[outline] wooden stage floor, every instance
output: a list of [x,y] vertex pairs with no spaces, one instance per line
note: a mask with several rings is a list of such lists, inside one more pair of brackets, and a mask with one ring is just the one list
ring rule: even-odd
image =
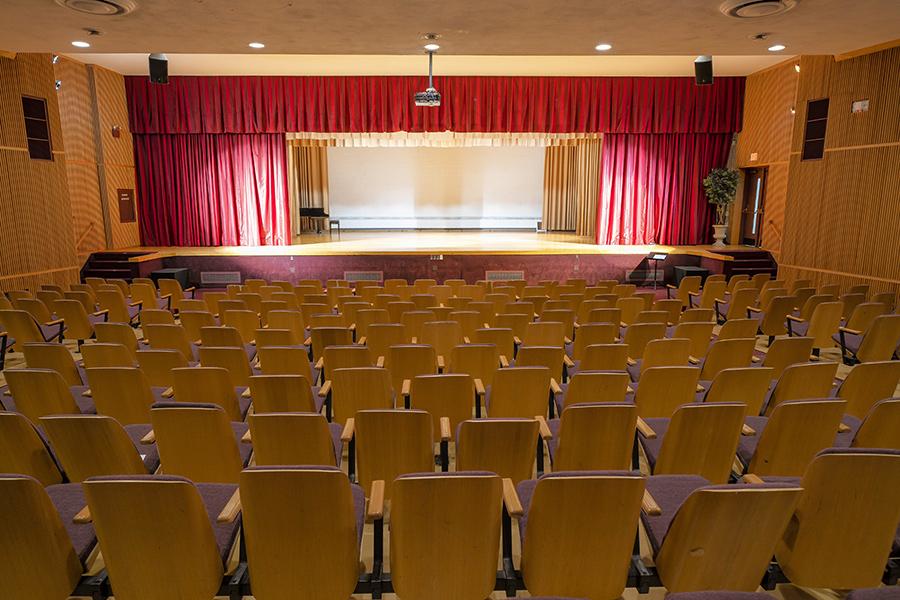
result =
[[245,246],[210,247],[148,247],[142,246],[124,249],[130,251],[154,252],[156,257],[202,256],[343,256],[386,255],[591,255],[647,255],[651,250],[679,255],[690,255],[721,260],[730,260],[726,256],[715,254],[711,250],[750,251],[755,249],[743,246],[732,246],[716,249],[709,245],[699,246],[636,245],[595,245],[590,238],[563,233],[540,233],[524,231],[506,232],[482,231],[347,231],[339,235],[309,233],[300,236],[300,243],[288,246],[249,247]]

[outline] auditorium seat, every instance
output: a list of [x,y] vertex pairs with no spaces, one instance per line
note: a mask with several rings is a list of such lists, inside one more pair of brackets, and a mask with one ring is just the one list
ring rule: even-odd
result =
[[40,323],[35,321],[31,314],[24,310],[10,309],[1,309],[0,314],[0,322],[10,338],[14,338],[19,344],[35,342],[62,342],[65,330],[65,325],[62,319]]
[[[798,309],[793,312],[793,315],[805,320],[809,320],[818,305],[823,303],[832,302],[839,302],[835,296],[828,294],[818,293],[811,296],[803,303],[798,305]],[[843,304],[841,303],[841,307],[840,314],[843,315]]]
[[390,346],[387,356],[376,358],[376,364],[381,364],[389,371],[391,379],[391,385],[394,390],[402,390],[404,380],[410,380],[419,375],[432,375],[438,373],[437,355],[432,347],[424,344],[400,344]]
[[852,367],[842,383],[836,388],[834,396],[848,401],[847,413],[857,418],[863,418],[875,403],[882,399],[894,396],[896,388],[900,382],[900,361],[877,361],[868,363],[862,363]]
[[[390,346],[406,344],[407,342],[404,326],[398,323],[374,323],[368,326],[366,336],[358,338],[357,343],[368,347],[372,356],[377,358],[382,356],[387,357],[390,353]],[[324,334],[321,343],[323,348],[328,345],[345,345],[353,342],[348,340],[348,335],[337,331],[332,331]],[[437,353],[441,354],[437,345],[431,343],[426,332],[430,330],[430,323],[423,331],[423,339],[416,341],[420,344],[425,344],[434,346]],[[449,321],[439,323],[453,323],[445,327],[458,331],[458,325]],[[327,337],[333,338],[328,341]]]
[[621,334],[623,342],[628,348],[628,356],[633,362],[642,358],[645,348],[650,341],[665,338],[666,323],[655,322],[657,323],[635,323],[627,327]]
[[[348,469],[352,482],[354,471],[358,476],[359,484],[368,495],[371,491],[373,481],[384,480],[384,499],[392,499],[395,478],[405,474],[430,471],[434,470],[435,461],[432,418],[427,412],[419,410],[359,410],[345,426],[344,436],[352,439],[355,446],[355,472],[353,467],[354,455],[350,453]],[[442,429],[439,437],[443,440],[449,439],[450,432]]]
[[518,352],[513,366],[530,367],[546,367],[549,371],[554,379],[558,377],[560,382],[564,382],[568,379],[567,369],[567,365],[572,364],[565,353],[564,349],[560,346],[542,345],[523,345]]
[[473,377],[468,374],[420,375],[403,382],[401,394],[405,408],[425,411],[432,416],[435,443],[441,442],[441,419],[449,420],[449,432],[452,436],[461,422],[472,418],[475,404],[475,389]]
[[705,355],[698,357],[694,357],[700,370],[700,379],[704,381],[711,381],[722,369],[751,367],[756,341],[755,337],[748,338],[718,339],[709,344]]
[[140,302],[143,310],[154,309],[160,309],[168,311],[172,309],[171,303],[172,297],[167,295],[160,296],[155,286],[151,283],[143,283],[139,281],[133,281],[130,286],[128,294],[133,302]]
[[362,410],[394,409],[394,392],[390,380],[390,375],[386,369],[375,367],[358,368],[336,369],[333,373],[333,379],[325,382],[318,394],[325,396],[330,395],[331,401],[326,400],[326,406],[330,404],[332,408],[335,423],[343,424]]
[[737,453],[745,472],[759,475],[800,476],[817,452],[834,445],[846,404],[842,401],[830,399],[808,399],[781,403],[766,417],[745,417],[745,424],[753,430],[754,435],[741,435]]
[[150,325],[175,325],[175,317],[171,311],[163,309],[149,308],[151,309],[142,309],[140,314],[139,321],[140,326],[142,329]]
[[357,312],[356,317],[356,333],[357,341],[363,340],[367,338],[370,325],[377,324],[388,324],[390,320],[388,311],[383,309],[365,309]]
[[220,320],[223,326],[235,328],[239,334],[244,345],[253,344],[255,341],[255,332],[260,328],[261,324],[258,312],[252,308],[244,310],[224,310],[220,316]]
[[405,338],[407,343],[414,343],[422,338],[424,323],[437,321],[437,316],[433,310],[411,310],[404,313],[395,319],[391,318],[389,322],[400,323],[404,326]]
[[726,293],[733,293],[738,285],[742,283],[750,283],[749,275],[743,274],[738,274],[732,275],[728,278]]
[[291,345],[302,345],[306,337],[305,326],[302,314],[299,310],[273,310],[268,313],[268,327],[278,329],[288,329],[291,333]]
[[[754,287],[736,288],[732,293],[724,298],[720,298],[715,301],[715,307],[718,320],[720,323],[727,322],[733,319],[743,319],[747,318],[748,308],[754,305],[758,297],[759,293],[758,289]],[[754,334],[759,323],[755,323],[753,329]]]
[[900,343],[900,314],[882,314],[874,319],[867,330],[855,330],[849,327],[841,327],[835,337],[840,345],[843,359],[845,363],[850,365],[859,363],[890,360],[896,356],[898,347]]
[[701,381],[700,385],[706,389],[702,392],[698,392],[698,401],[710,403],[729,402],[736,402],[746,405],[745,416],[756,416],[761,413],[774,377],[774,370],[769,367],[744,367],[742,368],[728,368],[720,370],[712,381]]
[[165,388],[151,386],[147,376],[138,368],[116,367],[86,369],[87,377],[97,414],[112,416],[123,425],[150,423],[150,407],[154,402],[165,400]]
[[[681,338],[689,340],[689,355],[698,358],[705,356],[708,349],[711,343],[714,324],[711,320],[706,322],[702,321],[695,322],[691,321],[683,321],[674,326],[671,326],[666,329],[666,337],[673,338]],[[683,314],[686,314],[692,310],[700,310],[698,309],[690,309]]]
[[0,473],[17,473],[33,477],[45,486],[63,483],[65,475],[54,454],[45,438],[29,419],[21,413],[0,411]]
[[711,280],[708,278],[704,283],[701,291],[688,292],[688,304],[686,308],[694,308],[715,309],[716,299],[724,297],[726,292],[727,284],[724,280]]
[[781,403],[788,401],[830,397],[837,368],[837,362],[812,362],[792,365],[786,368],[770,390],[764,406],[764,414],[769,417],[773,410]]
[[580,361],[573,361],[575,366],[569,367],[569,375],[572,376],[583,371],[625,371],[628,358],[628,348],[625,344],[592,344],[587,346]]
[[[219,406],[224,410],[230,421],[238,422],[244,420],[249,409],[251,401],[244,393],[247,387],[235,385],[229,371],[223,367],[205,366],[201,367],[177,368],[171,369],[172,381],[172,391],[176,401],[192,403],[211,403]],[[250,377],[250,386],[254,378]]]
[[600,402],[624,402],[626,398],[626,393],[631,390],[629,386],[630,378],[623,368],[622,370],[579,370],[568,383],[560,386],[561,392],[555,395],[557,413],[561,414],[565,408],[576,404]]
[[40,299],[31,296],[25,297],[15,298],[11,300],[13,310],[21,310],[29,313],[36,323],[46,323],[52,321],[57,318],[52,309],[53,307]]
[[869,588],[854,590],[850,591],[846,597],[849,600],[900,600],[900,589],[895,585],[892,586]]
[[813,339],[813,354],[818,356],[822,348],[828,349],[834,346],[832,336],[837,334],[841,323],[842,304],[838,302],[824,302],[817,305],[807,320],[788,313],[786,322],[789,336],[807,336]]
[[[205,307],[201,310],[190,310],[184,309],[179,312],[179,323],[184,328],[189,339],[195,344],[201,340],[201,329],[204,327],[215,327],[220,324],[212,312],[207,311]],[[199,300],[195,302],[203,302]]]
[[108,322],[117,323],[125,323],[133,326],[139,322],[142,306],[140,302],[133,302],[126,298],[124,294],[117,288],[109,289],[97,289],[96,294],[99,306],[102,311],[106,311]]
[[680,300],[676,299],[659,299],[654,301],[650,310],[654,312],[665,312],[666,316],[665,320],[667,324],[673,324],[678,323],[681,318],[682,312],[682,305]]
[[55,302],[55,309],[58,317],[64,321],[65,333],[67,338],[77,340],[80,347],[85,341],[95,338],[94,324],[106,321],[106,314],[88,313],[80,301],[71,299],[60,299]]
[[249,387],[249,377],[259,372],[252,368],[244,348],[238,347],[226,347],[208,346],[204,344],[199,347],[200,366],[207,367],[220,367],[226,369],[229,373],[234,386]]
[[617,299],[614,307],[620,309],[621,313],[621,324],[624,327],[634,324],[637,320],[638,314],[646,309],[643,299],[630,296],[620,297]]
[[44,430],[54,452],[69,482],[81,482],[91,477],[105,475],[123,475],[152,474],[159,468],[160,460],[156,447],[151,444],[143,444],[142,439],[151,431],[151,424],[135,424],[123,426],[112,417],[101,415],[50,415],[40,418],[39,423]]
[[814,340],[809,337],[793,337],[789,338],[778,338],[768,348],[761,362],[755,364],[761,367],[774,368],[773,378],[780,377],[786,368],[792,365],[806,363],[810,361]]
[[845,322],[845,327],[858,331],[864,332],[868,330],[875,318],[888,313],[887,307],[882,303],[878,302],[866,302],[864,295],[858,294],[848,294],[841,297],[844,307],[843,314]]
[[114,323],[104,322],[95,324],[96,341],[99,343],[105,343],[120,344],[125,347],[133,362],[136,362],[136,353],[139,348],[139,343],[137,335],[130,325],[123,323]]
[[185,299],[180,302],[179,318],[183,320],[183,312],[208,312],[215,314],[219,311],[215,308],[211,307],[209,302],[210,298],[207,297],[211,294],[216,294],[216,292],[205,292],[202,299]]
[[[325,399],[318,392],[320,388],[310,386],[309,381],[305,376],[297,374],[265,374],[251,376],[249,380],[249,394],[252,399],[255,412],[321,412]],[[240,405],[245,417],[250,400],[245,393],[239,393],[242,388],[237,388]],[[232,417],[233,421],[243,419],[236,419]]]
[[452,349],[446,364],[445,373],[460,373],[468,375],[474,379],[480,379],[485,386],[492,385],[494,375],[498,367],[508,366],[510,356],[501,355],[496,345],[487,343],[472,343],[456,346]]
[[455,429],[456,451],[456,471],[482,471],[495,473],[516,482],[532,478],[535,467],[535,450],[541,426],[538,420],[531,418],[486,418],[463,420]]
[[258,465],[316,465],[341,466],[343,441],[342,437],[343,427],[335,423],[328,423],[320,413],[299,412],[256,412],[248,417],[250,435],[245,434],[241,442],[248,443],[252,438],[254,463]]
[[72,289],[68,290],[63,293],[63,299],[68,300],[73,300],[77,301],[81,304],[88,315],[105,317],[105,314],[97,314],[97,305],[96,298],[92,289],[88,286],[81,284],[72,284]]
[[873,404],[866,414],[861,419],[849,414],[845,414],[842,419],[845,429],[839,429],[834,445],[836,447],[851,448],[883,448],[900,450],[900,398],[886,398]]
[[[548,451],[554,471],[618,470],[631,468],[637,413],[637,409],[633,404],[620,402],[608,402],[599,397],[597,401],[569,404],[561,413],[561,417],[547,422],[552,436],[548,442]],[[582,377],[587,373],[582,373],[577,377]]]
[[77,365],[72,354],[64,345],[55,343],[26,343],[20,348],[24,355],[25,363],[28,368],[41,369],[52,369],[61,375],[68,386],[83,386],[86,380],[83,368]]
[[654,367],[644,370],[639,385],[635,385],[634,402],[638,408],[639,415],[643,418],[670,417],[679,406],[693,402],[696,394],[700,368],[686,366],[672,366],[668,367]]
[[611,344],[615,342],[618,334],[619,328],[618,324],[614,322],[585,322],[578,327],[576,336],[572,344],[567,346],[567,351],[575,364],[570,367],[570,371],[577,371],[577,365],[583,358],[586,352],[588,346],[596,344]]
[[635,471],[559,471],[536,480],[522,481],[514,488],[504,480],[504,502],[510,515],[518,519],[521,544],[521,573],[528,591],[537,594],[556,594],[594,598],[617,598],[623,593],[632,560],[632,552],[646,479]]
[[493,386],[486,390],[485,403],[488,416],[506,418],[510,417],[533,418],[538,415],[546,416],[548,411],[548,397],[552,402],[560,391],[548,368],[540,366],[532,367],[513,367],[500,369],[495,373]]
[[645,503],[641,518],[649,539],[653,557],[661,583],[670,592],[710,590],[756,591],[777,545],[789,521],[802,489],[795,485],[775,483],[742,486],[728,485],[711,485],[702,477],[690,475],[658,475],[647,478]]
[[626,368],[633,382],[638,381],[642,372],[647,368],[669,366],[689,366],[690,348],[690,340],[685,338],[661,338],[650,340],[645,347],[642,358],[630,361]]
[[751,306],[747,307],[747,316],[758,321],[758,333],[768,337],[768,344],[771,345],[776,336],[787,334],[786,318],[795,308],[797,304],[796,296],[780,295],[787,292],[782,288],[773,288],[768,291],[774,294],[769,299],[761,295],[759,308]]
[[199,362],[199,348],[188,335],[184,327],[174,324],[142,324],[142,331],[152,350],[178,350],[186,360],[193,363]]
[[191,366],[196,366],[196,363],[189,362],[180,351],[167,349],[159,350],[139,350],[137,354],[139,367],[143,371],[152,387],[170,388],[173,384],[172,370],[178,368],[185,368]]
[[259,373],[272,375],[285,374],[292,374],[301,375],[309,381],[311,385],[319,380],[319,373],[315,368],[315,364],[310,362],[308,352],[305,346],[291,346],[289,347],[270,347],[260,348],[258,353],[259,363]]
[[200,328],[200,339],[202,347],[232,347],[241,348],[247,356],[248,361],[252,361],[257,355],[258,351],[255,344],[245,343],[240,333],[236,328],[227,326],[204,326]]
[[4,395],[0,398],[6,410],[20,412],[33,422],[42,416],[53,414],[96,414],[97,410],[93,399],[82,394],[87,390],[86,386],[68,386],[62,376],[54,369],[8,369],[4,373],[8,387],[7,392],[12,395]]
[[690,294],[699,292],[702,280],[701,276],[687,276],[683,277],[677,286],[666,284],[666,292],[667,298],[674,298],[681,301],[683,308],[690,308]]
[[[442,369],[454,347],[465,342],[464,335],[459,323],[451,319],[447,321],[436,321],[425,323],[422,330],[422,339],[417,339],[417,343],[424,343],[433,347],[438,357],[438,366]],[[380,327],[374,326],[370,328],[370,330]]]

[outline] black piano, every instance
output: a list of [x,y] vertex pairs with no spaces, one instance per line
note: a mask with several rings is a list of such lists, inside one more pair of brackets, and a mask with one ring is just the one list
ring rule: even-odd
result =
[[307,218],[316,222],[316,234],[321,233],[322,229],[321,225],[323,221],[327,221],[329,226],[329,233],[331,232],[331,228],[334,224],[337,226],[339,237],[340,235],[340,222],[336,219],[331,219],[328,213],[326,213],[322,207],[299,207],[299,216],[302,218]]

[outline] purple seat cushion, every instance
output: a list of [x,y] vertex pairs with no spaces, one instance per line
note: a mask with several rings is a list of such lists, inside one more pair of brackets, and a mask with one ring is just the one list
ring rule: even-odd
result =
[[792,321],[786,320],[789,324],[790,330],[794,336],[805,336],[809,328],[809,321],[799,322]]
[[248,360],[252,362],[256,357],[257,353],[257,349],[255,345],[251,344],[244,344],[244,350],[248,357]]
[[135,424],[124,426],[125,431],[134,445],[139,455],[143,455],[143,462],[150,475],[156,471],[160,464],[158,449],[157,444],[142,444],[141,440],[153,427],[148,424]]
[[83,396],[82,393],[90,388],[87,386],[73,386],[69,388],[75,402],[83,414],[97,414],[96,408],[93,400],[91,397]]
[[[135,317],[139,314],[141,307],[137,306],[133,306],[127,305],[127,309],[130,321],[134,321]],[[126,301],[130,303],[130,300]]]
[[632,382],[638,381],[641,371],[642,359],[636,359],[634,365],[630,364],[626,365],[626,370],[629,374],[631,378]]
[[[850,351],[855,354],[858,350],[862,342],[864,336],[850,333],[844,333],[845,347]],[[834,334],[833,337],[834,341],[839,345],[841,340],[840,334]]]
[[751,416],[744,419],[744,423],[756,431],[756,435],[750,436],[741,435],[739,441],[737,452],[738,456],[744,465],[748,465],[754,454],[760,438],[768,420],[768,417]]
[[570,378],[577,374],[580,368],[580,360],[573,359],[574,366],[567,367],[568,371],[568,377]]
[[48,486],[46,491],[59,514],[62,523],[83,566],[86,562],[97,541],[94,529],[91,523],[82,524],[73,522],[73,517],[87,505],[81,484],[60,484]]
[[343,449],[341,437],[343,427],[337,423],[328,423],[329,429],[332,440],[335,456],[335,462],[338,467],[340,467],[342,460],[342,449]]
[[562,421],[558,418],[557,418],[546,421],[553,437],[548,441],[547,445],[551,463],[554,461],[559,442],[559,434],[561,422]]
[[[60,325],[54,325],[50,326],[43,324],[37,324],[45,341],[51,341],[58,340],[60,332]],[[65,331],[66,327],[62,327],[62,331]]]
[[98,323],[102,323],[107,321],[106,315],[95,315],[92,313],[88,313],[88,319],[91,324],[94,325]]
[[647,478],[646,489],[653,497],[662,510],[661,515],[653,516],[642,513],[641,518],[647,532],[654,554],[658,551],[678,510],[683,503],[695,490],[709,485],[708,481],[703,477],[691,475],[658,475]]
[[846,596],[846,600],[900,600],[900,587],[895,585],[885,587],[860,589],[852,591]]
[[651,470],[654,468],[659,455],[668,426],[670,423],[670,418],[648,418],[643,420],[656,432],[657,437],[650,439],[639,435],[638,438],[646,454]]
[[771,600],[772,596],[765,593],[757,592],[716,591],[702,591],[698,592],[685,592],[669,594],[666,596],[666,600]]
[[227,565],[229,555],[241,523],[240,514],[232,523],[219,523],[217,517],[236,491],[238,486],[233,484],[197,483],[196,487],[206,508],[217,545],[219,549],[223,564]]

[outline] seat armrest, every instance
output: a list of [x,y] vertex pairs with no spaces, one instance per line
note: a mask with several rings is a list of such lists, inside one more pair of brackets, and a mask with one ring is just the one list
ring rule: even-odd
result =
[[688,360],[689,363],[695,365],[700,363],[700,359],[691,355],[689,355]]
[[401,392],[401,396],[407,399],[410,395],[411,389],[411,380],[407,379],[402,380]]
[[469,336],[464,336],[463,338],[464,344],[469,344],[471,343],[469,338],[467,337]]
[[385,364],[385,358],[383,355],[378,357],[376,360],[376,367],[380,368],[384,368]]
[[341,434],[341,439],[342,443],[349,443],[353,438],[355,434],[355,420],[352,416],[346,421]]
[[320,388],[318,393],[319,397],[327,397],[331,390],[331,380],[326,380]]
[[371,486],[368,505],[366,511],[366,521],[376,521],[384,518],[384,506],[385,484],[384,480],[374,480]]
[[440,417],[439,421],[440,429],[440,440],[443,442],[449,442],[451,438],[451,425],[449,417]]
[[551,378],[549,387],[551,391],[555,394],[558,394],[562,392],[562,389],[554,378]]
[[501,368],[508,368],[509,366],[509,362],[506,356],[504,355],[500,355],[499,358],[499,363]]
[[649,439],[655,439],[657,436],[656,432],[640,417],[638,417],[636,423],[636,427],[639,432],[644,438]]
[[751,357],[751,362],[756,363],[761,362],[762,359],[758,356],[754,355],[752,356]]
[[442,372],[445,368],[445,363],[443,355],[438,355],[437,358],[437,363],[439,371]]
[[787,320],[798,323],[802,323],[806,321],[806,320],[796,316],[789,314],[785,316]]
[[46,326],[62,326],[64,323],[64,319],[56,319],[45,323]]
[[92,313],[93,316],[98,316],[96,317],[102,316],[106,317],[108,320],[109,309],[103,309]]
[[74,515],[73,519],[73,523],[80,524],[86,524],[92,522],[92,517],[88,506],[84,506],[79,512]]
[[250,444],[252,443],[252,438],[251,431],[248,429],[242,437],[241,439],[241,443]]
[[699,292],[690,291],[688,292],[690,297],[697,297],[701,296],[701,293]]
[[240,494],[240,490],[236,489],[234,493],[221,511],[217,518],[217,523],[230,523],[235,521],[241,510]]
[[844,423],[839,423],[838,428],[838,433],[846,433],[850,431],[851,429],[849,426]]
[[539,433],[541,438],[546,441],[552,439],[553,437],[552,433],[544,416],[540,415],[536,415],[535,418],[539,425]]
[[324,367],[324,359],[323,357],[319,357],[314,366],[315,370],[322,370]]
[[517,336],[513,336],[514,345],[516,346],[520,346],[522,343],[521,339]]
[[130,307],[136,307],[134,306],[141,307],[142,307],[143,302],[139,300],[140,301],[136,301],[129,304]]
[[357,344],[360,345],[366,345],[366,341],[367,337],[366,336],[362,336],[357,340]]
[[484,397],[486,393],[485,387],[482,380],[479,378],[474,378],[474,384],[475,390],[477,395]]
[[748,317],[751,312],[756,313],[762,313],[763,311],[761,308],[750,306],[747,307],[748,315]]
[[765,481],[758,476],[754,474],[745,474],[742,478],[742,482],[749,484],[761,484]]
[[746,436],[755,436],[757,431],[748,425],[744,424],[742,427],[741,435]]
[[524,516],[524,510],[512,480],[508,478],[504,478],[502,481],[503,495],[503,501],[508,513],[510,517],[518,519]]
[[174,396],[174,391],[173,387],[168,387],[167,389],[162,392],[161,396],[165,398],[170,398]]
[[250,398],[251,396],[251,390],[249,387],[243,391],[241,395],[242,395],[243,398]]
[[863,331],[856,330],[841,326],[838,330],[844,333],[856,335],[861,335]]
[[312,337],[308,337],[304,340],[303,344],[306,346],[311,346],[312,341],[311,338]]
[[185,293],[190,293],[191,295],[192,300],[195,296],[196,286],[192,286],[182,291]]
[[662,514],[661,508],[650,493],[648,490],[644,490],[641,507],[644,513],[651,516],[658,516]]
[[637,363],[638,362],[634,359],[630,357],[627,357],[626,362],[628,366],[635,366]]
[[563,355],[563,362],[565,366],[570,367],[574,367],[575,365],[574,361],[567,355]]

